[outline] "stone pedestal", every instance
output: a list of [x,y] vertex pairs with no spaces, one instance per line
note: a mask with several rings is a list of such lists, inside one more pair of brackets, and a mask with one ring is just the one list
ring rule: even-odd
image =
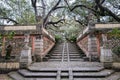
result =
[[112,54],[112,53],[111,49],[105,49],[102,47],[101,46],[101,51],[100,60],[103,64],[105,68],[111,68],[112,66],[113,59]]
[[107,48],[107,43],[106,45],[107,40],[107,36],[104,34],[102,34],[103,47],[101,47],[101,49],[100,53],[101,51],[100,60],[102,62],[105,68],[111,68],[112,67],[113,59],[113,55],[112,50]]
[[25,41],[24,39],[25,47],[24,45],[22,52],[21,50],[20,59],[20,67],[23,68],[27,68],[32,62],[31,48],[31,47],[28,46],[29,42],[29,36],[30,38],[29,34],[25,34]]
[[20,67],[23,68],[27,68],[32,62],[31,50],[30,46],[29,48],[25,48],[21,51],[20,60]]

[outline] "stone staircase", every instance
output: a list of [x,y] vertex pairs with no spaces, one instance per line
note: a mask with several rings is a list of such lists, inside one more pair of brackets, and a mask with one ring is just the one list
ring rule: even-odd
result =
[[[51,62],[49,63],[44,63],[43,61],[42,66],[42,68],[40,63],[38,63],[33,64],[27,69],[21,69],[16,72],[13,72],[9,73],[9,76],[13,78],[15,80],[107,80],[107,76],[108,77],[115,72],[112,70],[104,69],[104,67],[103,67],[98,63],[90,63],[86,62],[87,63],[82,62],[79,66],[78,63],[70,64],[66,63],[62,64],[64,63],[58,63],[60,64]],[[87,67],[89,66],[85,64],[89,64],[90,67]],[[50,66],[45,66],[48,64]],[[57,64],[57,68],[56,66]],[[111,78],[110,80],[112,80]],[[95,65],[96,64],[97,64],[97,65]],[[100,65],[98,66],[97,66],[98,65]]]
[[21,69],[17,71],[11,72],[8,74],[12,79],[17,80],[114,80],[114,78],[108,78],[115,72],[112,70],[104,69],[102,63],[96,62],[83,62],[85,61],[81,58],[85,56],[82,52],[82,51],[78,49],[76,45],[72,43],[63,43],[61,44],[57,44],[49,54],[44,58],[43,62],[35,63],[28,67],[28,69]]
[[83,61],[83,59],[81,58],[85,57],[85,54],[79,49],[78,48],[75,44],[76,43],[67,43],[67,45],[63,43],[61,44],[57,44],[53,50],[47,55],[46,56],[43,60],[44,61],[50,61],[48,62],[53,61],[68,61],[68,57],[69,59],[69,61]]

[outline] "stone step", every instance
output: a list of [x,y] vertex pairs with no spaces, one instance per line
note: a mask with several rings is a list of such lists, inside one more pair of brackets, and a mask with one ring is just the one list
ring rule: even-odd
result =
[[47,61],[61,61],[63,59],[50,59]]
[[[21,75],[17,72],[10,72],[8,75],[13,79],[8,79],[11,80],[56,80],[56,78],[26,78]],[[5,80],[6,80],[6,79],[5,78]]]
[[22,76],[27,77],[32,77],[33,79],[33,77],[46,78],[56,78],[56,74],[57,76],[56,72],[31,72],[27,70],[23,69],[25,70],[20,70],[18,71]]
[[61,56],[55,57],[51,56],[50,59],[62,59],[62,57]]
[[[31,78],[29,77],[33,78],[35,77],[44,78],[56,78],[57,74],[57,72],[31,72],[27,70],[19,70],[18,72],[23,76],[27,78],[27,77]],[[60,75],[61,78],[69,78],[69,76],[68,72],[64,71],[62,71]]]
[[104,78],[74,78],[74,80],[107,80]]
[[51,56],[59,56],[63,55],[58,53],[55,53],[51,54]]
[[83,58],[80,56],[74,55],[72,56],[68,56],[71,58]]
[[[58,75],[56,73],[52,74],[44,73],[40,74],[42,73],[38,72],[40,73],[36,72],[32,72],[32,73],[28,71],[24,71],[26,72],[23,72],[19,74],[16,72],[9,73],[9,76],[13,78],[15,80],[57,80],[59,79],[56,79],[56,75]],[[105,77],[110,75],[110,73],[107,74],[104,72],[100,73],[99,74],[97,73],[98,74],[93,73],[92,74],[90,73],[81,73],[77,74],[77,77],[75,73],[73,73],[73,76],[74,80],[105,80],[104,76]],[[61,79],[60,80],[69,80],[69,76],[68,72],[61,72],[61,77],[60,75]],[[25,78],[24,78],[20,75],[24,75]],[[94,74],[94,76],[92,75]]]
[[63,55],[52,55],[49,57],[61,57]]
[[[72,68],[72,71],[77,73],[81,72],[79,73],[84,72],[99,72],[105,69],[103,68],[105,67],[78,67],[80,66],[76,67],[76,66]],[[46,67],[48,68],[40,68],[40,66],[36,67],[37,65],[33,67],[28,67],[28,70],[32,72],[44,72],[42,71],[47,72],[57,72],[58,70],[58,68],[56,67],[50,68]],[[69,68],[64,66],[64,68],[61,68],[61,71],[69,71]]]
[[[79,54],[69,54],[69,56],[82,56]],[[62,54],[53,54],[50,56],[61,56]],[[67,54],[63,54],[65,55],[67,56]]]
[[60,51],[54,51],[53,54],[62,54],[62,52]]
[[92,78],[97,78],[106,77],[110,75],[115,71],[112,70],[103,70],[99,72],[73,72],[73,76],[79,78],[77,77],[82,77],[87,78],[85,77],[89,78],[87,77]]
[[52,55],[49,57],[62,57],[62,55]]
[[24,80],[24,77],[22,76],[17,72],[11,72],[7,74],[14,80]]
[[70,59],[70,61],[85,61],[82,59]]

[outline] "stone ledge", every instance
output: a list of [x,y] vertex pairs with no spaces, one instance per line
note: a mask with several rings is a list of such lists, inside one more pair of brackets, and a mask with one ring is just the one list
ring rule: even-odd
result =
[[0,62],[0,73],[7,73],[14,70],[18,70],[20,67],[20,66],[19,62]]
[[120,62],[115,62],[112,64],[112,68],[116,70],[119,70],[120,72]]

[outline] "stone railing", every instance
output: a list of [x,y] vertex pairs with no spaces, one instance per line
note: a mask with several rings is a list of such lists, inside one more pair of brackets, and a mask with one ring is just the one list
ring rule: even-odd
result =
[[85,37],[77,42],[77,44],[83,51],[87,56],[88,54],[88,36]]
[[49,33],[44,29],[42,29],[42,35],[41,39],[36,39],[35,44],[35,55],[36,61],[42,61],[42,60],[45,56],[46,55],[47,55],[50,50],[54,47],[55,43],[55,38]]
[[83,51],[86,55],[87,58],[88,56],[89,60],[96,59],[97,59],[99,55],[98,54],[98,49],[97,42],[98,44],[97,40],[97,36],[91,28],[88,27],[90,26],[86,27],[83,31],[84,32],[80,34],[77,39],[77,44]]

